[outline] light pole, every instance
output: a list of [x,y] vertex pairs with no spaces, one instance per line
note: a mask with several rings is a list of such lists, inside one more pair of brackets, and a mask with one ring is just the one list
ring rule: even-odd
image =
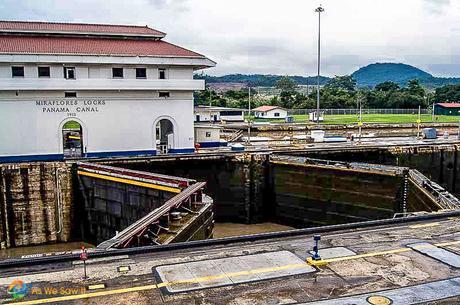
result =
[[362,125],[363,127],[362,118],[362,109],[361,98],[359,94],[359,91],[357,91],[357,98],[359,106],[359,114],[358,125],[359,129],[358,138],[358,144],[361,144],[362,132]]
[[321,45],[321,13],[324,12],[324,7],[320,6],[314,11],[318,13],[318,53],[317,66],[318,70],[317,79],[317,113],[316,111],[317,122],[319,125],[320,117],[320,65]]
[[248,86],[248,108],[249,112],[248,121],[248,136],[247,143],[250,144],[251,142],[251,138],[250,140],[251,134],[251,88],[252,87]]

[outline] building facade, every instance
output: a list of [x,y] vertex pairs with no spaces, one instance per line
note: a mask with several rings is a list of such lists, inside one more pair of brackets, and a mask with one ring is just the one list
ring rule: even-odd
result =
[[285,119],[287,115],[287,110],[283,108],[276,106],[260,106],[260,107],[253,109],[255,118],[268,119]]
[[435,104],[435,114],[438,115],[445,115],[456,116],[460,116],[460,103],[439,103]]
[[193,110],[193,91],[204,89],[204,81],[192,79],[195,70],[216,66],[214,62],[202,55],[164,41],[165,33],[147,27],[135,26],[0,21],[0,162],[46,160],[69,158],[141,155],[154,155],[160,153],[181,153],[194,151]]
[[222,107],[208,106],[200,105],[195,107],[195,122],[240,122],[244,121],[244,110],[235,108]]

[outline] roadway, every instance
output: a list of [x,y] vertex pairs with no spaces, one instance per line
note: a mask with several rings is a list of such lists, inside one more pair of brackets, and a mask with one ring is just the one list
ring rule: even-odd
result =
[[[320,253],[323,259],[320,264],[309,265],[305,262],[314,243],[310,234],[288,237],[257,240],[250,242],[232,242],[207,246],[198,246],[164,252],[137,254],[90,259],[87,265],[89,279],[82,281],[83,265],[78,261],[36,266],[17,267],[1,270],[0,285],[6,288],[14,278],[31,284],[28,295],[14,303],[23,305],[42,304],[179,304],[385,304],[459,304],[460,297],[460,217],[443,217],[426,221],[383,225],[324,233],[320,242]],[[0,302],[11,303],[12,299],[5,289],[0,289]]]

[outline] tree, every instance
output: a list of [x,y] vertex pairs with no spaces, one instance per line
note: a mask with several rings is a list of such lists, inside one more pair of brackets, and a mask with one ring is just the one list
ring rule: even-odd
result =
[[389,91],[396,91],[400,89],[400,86],[396,83],[391,81],[388,81],[381,83],[375,86],[375,90],[380,91],[388,92]]
[[438,103],[445,102],[460,102],[460,85],[446,85],[441,87],[440,87],[435,90],[434,98],[434,102]]
[[293,108],[295,103],[295,97],[297,93],[296,89],[298,87],[295,81],[294,81],[290,78],[286,76],[278,80],[276,84],[276,87],[281,90],[279,98],[279,106],[286,108]]
[[276,83],[276,88],[281,89],[279,90],[284,91],[291,92],[296,90],[298,86],[297,86],[296,82],[291,79],[291,78],[287,76],[283,76],[283,77],[279,79]]
[[419,80],[417,79],[413,79],[408,82],[407,89],[410,94],[416,96],[421,97],[425,97],[425,90],[420,84]]
[[326,84],[325,88],[332,89],[342,89],[349,92],[354,92],[356,89],[356,82],[351,75],[346,75],[344,76],[336,76]]

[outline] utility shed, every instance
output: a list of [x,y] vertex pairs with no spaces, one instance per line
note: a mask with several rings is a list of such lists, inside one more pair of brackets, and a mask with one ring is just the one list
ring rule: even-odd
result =
[[435,114],[438,115],[449,115],[456,116],[454,115],[460,116],[460,103],[457,103],[451,102],[449,103],[439,103],[435,104]]
[[195,124],[195,139],[196,143],[200,144],[200,147],[205,148],[225,146],[224,142],[220,142],[220,133],[221,127],[214,125],[199,124]]

